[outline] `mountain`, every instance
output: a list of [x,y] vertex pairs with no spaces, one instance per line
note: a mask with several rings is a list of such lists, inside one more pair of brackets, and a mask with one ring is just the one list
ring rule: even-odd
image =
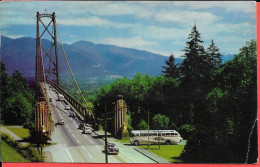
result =
[[[80,41],[70,44],[63,44],[65,52],[74,75],[78,77],[94,77],[96,78],[105,77],[122,76],[131,77],[138,72],[155,76],[160,75],[163,66],[168,57],[162,56],[158,54],[155,54],[142,50],[120,47],[112,45],[96,44],[85,41]],[[14,39],[12,39],[1,35],[1,42],[2,46],[0,52],[2,61],[5,65],[9,74],[11,74],[16,69],[22,72],[24,77],[34,77],[36,48],[36,38],[25,37]],[[61,76],[66,76],[70,75],[60,44],[58,44],[59,65],[61,74]],[[50,40],[42,39],[41,42],[46,51],[50,48],[51,44]],[[49,63],[46,57],[45,64],[45,68],[46,70]],[[54,56],[54,52],[51,52],[52,56]]]
[[[68,45],[70,44],[63,44],[65,52],[73,72],[76,77],[82,79],[111,77],[114,78],[123,76],[131,78],[138,72],[154,76],[157,76],[161,74],[162,68],[165,64],[165,60],[169,58],[158,54],[154,54],[146,51],[129,48],[120,47],[112,45],[96,44],[86,41],[79,41]],[[24,77],[33,79],[35,75],[36,38],[25,37],[14,39],[12,39],[1,35],[1,49],[0,47],[1,60],[5,65],[8,73],[12,74],[15,69],[21,71]],[[59,58],[60,76],[67,78],[71,76],[65,60],[62,49],[60,44],[58,42],[58,52]],[[224,53],[222,55],[223,63],[233,58],[235,56],[230,53]],[[41,42],[46,51],[50,48],[51,44],[50,40],[42,39]],[[180,64],[183,60],[183,58],[176,58],[175,62]],[[47,57],[45,63],[45,69],[48,69],[49,62]],[[50,52],[54,56],[54,51]]]

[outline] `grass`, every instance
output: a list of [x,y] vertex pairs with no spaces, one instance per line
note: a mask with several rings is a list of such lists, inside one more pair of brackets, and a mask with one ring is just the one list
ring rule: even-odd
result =
[[1,161],[4,162],[31,162],[26,159],[13,148],[8,145],[5,141],[1,140]]
[[116,141],[118,142],[130,144],[129,139],[117,139]]
[[5,126],[15,134],[21,138],[25,138],[29,136],[29,130],[27,129],[22,128],[18,128],[10,126]]
[[[158,156],[163,158],[169,161],[170,162],[176,163],[180,163],[181,162],[178,158],[183,150],[184,149],[184,145],[160,145],[160,149],[159,151],[159,146],[157,145],[150,145],[150,147],[149,151],[157,155]],[[138,147],[141,147],[139,148],[147,149],[147,145],[143,145]]]

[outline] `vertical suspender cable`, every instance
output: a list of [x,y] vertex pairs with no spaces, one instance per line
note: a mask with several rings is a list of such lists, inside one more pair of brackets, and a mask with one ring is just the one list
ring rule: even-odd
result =
[[89,109],[89,106],[84,97],[81,91],[75,78],[71,69],[67,58],[65,52],[63,45],[61,41],[60,34],[58,29],[57,27],[57,31],[58,33],[59,39],[63,52],[63,54],[65,58],[69,69],[72,77],[77,88],[83,100],[86,105],[86,107],[89,113],[90,111],[91,113],[94,121],[95,123],[95,118],[92,111]]

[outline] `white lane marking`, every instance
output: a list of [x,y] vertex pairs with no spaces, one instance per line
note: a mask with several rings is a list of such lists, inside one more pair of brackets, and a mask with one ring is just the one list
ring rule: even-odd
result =
[[82,145],[81,146],[82,148],[86,150]]
[[72,133],[70,129],[68,129],[71,133]]
[[73,122],[75,125],[77,124],[73,121]]
[[73,162],[74,162],[71,155],[68,150],[66,147],[66,149],[72,161]]
[[93,141],[89,139],[89,142],[90,140],[93,145]]
[[53,162],[55,162],[55,159],[53,153],[51,151],[52,159],[53,157]]
[[85,148],[81,145],[82,148],[87,151],[89,156],[93,159],[93,158],[89,153],[86,148]]
[[65,126],[68,128],[68,126],[66,124]]
[[73,137],[76,137],[74,136],[76,135],[72,134]]
[[100,148],[96,145],[94,146],[98,149]]
[[88,153],[88,154],[93,160],[93,157]]
[[79,143],[80,143],[77,139],[75,140]]

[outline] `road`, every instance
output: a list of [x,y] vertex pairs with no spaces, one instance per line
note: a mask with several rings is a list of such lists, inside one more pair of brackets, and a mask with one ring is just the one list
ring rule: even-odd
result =
[[[78,127],[80,120],[76,118],[69,117],[69,110],[65,110],[65,101],[57,101],[58,95],[56,91],[54,91],[47,86],[47,90],[48,96],[53,99],[50,103],[50,108],[52,112],[53,118],[55,122],[55,128],[51,135],[52,142],[57,144],[44,148],[44,152],[50,152],[52,156],[54,162],[64,162],[87,163],[105,163],[105,156],[102,152],[105,144],[103,139],[99,138],[94,133],[90,134],[82,134],[82,130],[79,130]],[[118,148],[123,151],[116,155],[108,155],[108,163],[155,163],[152,160],[137,152],[133,153],[133,148],[129,148],[129,152],[124,150],[128,148],[122,149]],[[64,119],[64,125],[57,125],[59,117]]]

